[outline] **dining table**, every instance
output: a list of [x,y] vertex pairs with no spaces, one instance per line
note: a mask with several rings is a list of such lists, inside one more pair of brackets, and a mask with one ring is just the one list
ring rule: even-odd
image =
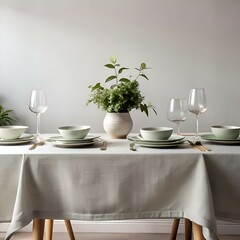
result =
[[[71,147],[59,146],[48,140],[59,134],[41,134],[42,138],[46,140],[44,145],[38,146],[33,150],[29,150],[32,142],[21,144],[0,145],[0,223],[10,223],[4,239],[9,240],[14,233],[36,219],[61,219],[95,221],[124,220],[131,219],[188,219],[194,223],[195,228],[194,239],[198,239],[199,229],[206,240],[218,240],[216,223],[217,219],[240,222],[240,144],[221,144],[208,141],[201,142],[212,151],[200,151],[192,146],[186,141],[176,146],[166,147],[148,147],[137,144],[134,152],[129,147],[131,142],[127,139],[113,139],[102,133],[93,133],[96,138],[93,144],[79,147]],[[107,150],[101,150],[102,138],[107,142]],[[132,136],[138,135],[132,132]]]

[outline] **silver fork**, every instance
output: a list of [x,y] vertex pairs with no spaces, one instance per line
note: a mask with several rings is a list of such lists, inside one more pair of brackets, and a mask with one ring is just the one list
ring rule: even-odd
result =
[[203,144],[199,141],[193,142],[189,140],[187,140],[193,148],[198,149],[200,151],[210,151],[212,150],[208,148],[202,145]]
[[45,141],[43,140],[39,141],[38,141],[32,145],[29,149],[29,150],[33,150],[38,146],[40,146],[44,145]]
[[137,151],[136,146],[134,141],[131,141],[129,146],[131,151],[136,151],[136,149]]
[[107,148],[107,141],[105,140],[104,139],[100,148],[100,150],[106,150]]

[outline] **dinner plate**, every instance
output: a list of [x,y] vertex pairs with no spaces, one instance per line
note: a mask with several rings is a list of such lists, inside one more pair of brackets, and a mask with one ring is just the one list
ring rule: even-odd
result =
[[51,140],[60,142],[65,143],[82,143],[91,142],[95,139],[101,137],[98,135],[88,135],[83,139],[67,139],[61,136],[58,136],[50,137]]
[[179,142],[175,142],[164,144],[160,144],[144,143],[136,143],[139,145],[144,147],[157,148],[166,148],[173,147],[177,147],[185,142],[186,141],[177,141]]
[[201,135],[201,138],[205,140],[217,143],[226,144],[240,144],[240,137],[239,137],[236,139],[224,139],[216,137],[214,134],[203,134],[205,135]]
[[94,144],[94,141],[82,143],[81,142],[71,143],[65,143],[53,141],[50,142],[55,146],[62,147],[79,147],[86,146]]
[[19,139],[14,139],[8,140],[0,139],[0,145],[13,145],[25,143],[29,142],[35,139],[35,136],[31,134],[23,134],[23,135],[18,138]]
[[147,140],[143,139],[141,135],[140,134],[137,136],[130,137],[127,139],[134,141],[138,143],[149,144],[168,144],[181,141],[182,140],[186,137],[178,135],[172,135],[169,139],[163,140]]
[[95,143],[95,141],[93,140],[85,142],[67,142],[67,143],[65,142],[57,141],[50,139],[48,140],[47,141],[51,143],[55,146],[62,147],[81,147],[91,145]]

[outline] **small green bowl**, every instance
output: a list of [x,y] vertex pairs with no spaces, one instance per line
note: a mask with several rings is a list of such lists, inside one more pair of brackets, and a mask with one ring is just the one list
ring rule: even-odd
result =
[[18,139],[28,128],[28,126],[22,126],[13,125],[9,126],[1,126],[0,129],[0,138],[4,140],[11,140]]
[[223,139],[237,139],[240,133],[240,127],[238,126],[234,126],[218,125],[214,125],[216,126],[211,126],[211,130],[214,135],[218,138]]
[[73,126],[63,126],[58,128],[58,130],[62,136],[63,138],[68,139],[84,139],[86,137],[90,130],[90,126],[82,125],[77,125]]
[[166,140],[172,135],[173,129],[174,128],[166,127],[147,127],[145,128],[141,128],[140,131],[141,135],[144,140]]

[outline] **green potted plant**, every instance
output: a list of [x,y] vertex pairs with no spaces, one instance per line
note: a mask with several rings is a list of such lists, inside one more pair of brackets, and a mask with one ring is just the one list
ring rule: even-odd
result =
[[[105,80],[106,86],[104,86],[99,82],[94,85],[90,85],[89,87],[91,90],[90,98],[86,104],[92,103],[96,104],[98,108],[102,110],[107,112],[104,121],[104,129],[111,137],[116,138],[126,138],[127,134],[131,131],[133,125],[131,117],[129,113],[132,109],[136,109],[142,111],[148,116],[149,112],[148,110],[151,109],[156,113],[155,107],[150,103],[145,103],[145,99],[141,92],[139,88],[139,79],[149,80],[145,74],[145,70],[149,69],[145,63],[141,63],[139,68],[135,68],[137,74],[135,78],[132,76],[127,77],[123,77],[123,72],[127,71],[129,68],[121,66],[117,61],[116,57],[110,57],[110,63],[104,65],[107,68],[113,70],[113,74],[111,75]],[[112,84],[108,87],[107,87],[110,81]]]
[[5,110],[1,104],[0,106],[0,126],[3,126],[8,125],[14,122],[14,120],[9,114],[14,110]]

